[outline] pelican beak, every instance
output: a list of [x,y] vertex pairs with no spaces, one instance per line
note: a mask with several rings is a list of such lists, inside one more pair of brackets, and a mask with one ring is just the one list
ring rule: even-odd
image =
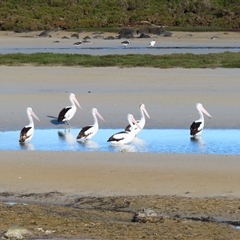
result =
[[96,114],[101,120],[105,121],[103,117],[101,116],[99,112],[96,112]]
[[77,106],[82,109],[82,108],[79,103],[77,99],[76,98],[75,96],[73,99]]
[[212,116],[202,107],[201,106],[201,111],[205,114],[210,118],[212,118]]
[[134,118],[132,116],[132,121],[137,127],[138,125],[138,128],[142,129]]
[[39,121],[41,121],[39,119],[33,111],[31,110],[30,112],[33,117]]
[[150,117],[145,107],[144,106],[143,110],[147,117],[150,119]]

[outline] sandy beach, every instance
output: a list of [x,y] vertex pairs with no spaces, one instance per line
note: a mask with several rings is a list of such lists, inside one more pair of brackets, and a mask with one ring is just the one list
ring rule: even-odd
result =
[[[124,235],[125,228],[120,226],[118,221],[119,230],[108,222],[106,211],[102,221],[91,218],[75,222],[77,217],[72,213],[65,216],[73,225],[64,225],[64,230],[57,227],[60,223],[46,215],[49,219],[44,228],[56,230],[47,237],[56,237],[80,239],[117,239],[143,239],[240,239],[240,233],[238,229],[215,220],[239,221],[239,200],[240,194],[239,179],[240,159],[238,155],[209,155],[146,153],[130,153],[126,152],[112,153],[103,153],[24,151],[1,151],[0,172],[0,197],[3,211],[1,214],[11,213],[11,208],[25,216],[27,208],[34,212],[33,208],[39,210],[38,214],[26,217],[24,221],[14,216],[0,226],[2,232],[14,224],[18,224],[31,230],[35,236],[47,236],[35,230],[46,220],[38,218],[47,206],[60,217],[60,209],[55,209],[56,205],[68,205],[85,211],[97,209],[115,212],[112,207],[108,208],[106,204],[114,204],[116,212],[121,208],[116,202],[131,202],[122,213],[127,218],[125,214],[145,208],[150,208],[165,216],[162,222],[132,225]],[[91,109],[96,107],[106,121],[100,124],[102,128],[125,128],[127,114],[131,113],[138,119],[140,115],[138,105],[144,103],[151,118],[147,120],[145,128],[183,128],[188,129],[191,123],[199,117],[194,104],[200,101],[213,117],[212,119],[206,118],[205,127],[219,129],[238,128],[240,120],[239,85],[240,69],[187,69],[111,68],[49,67],[23,66],[19,67],[0,66],[1,77],[0,84],[1,131],[20,130],[27,122],[26,107],[31,107],[40,119],[34,126],[39,129],[65,128],[63,125],[54,124],[51,120],[56,118],[60,110],[69,104],[68,95],[73,91],[82,106],[71,121],[71,128],[80,128],[92,122]],[[208,223],[193,220],[192,216],[209,217]],[[8,206],[3,204],[10,201],[30,204],[24,208],[22,204]],[[221,206],[227,212],[222,214],[217,206]],[[190,211],[187,206],[192,204],[197,207]],[[186,215],[192,217],[191,221],[187,220]],[[187,227],[185,221],[192,224]],[[112,233],[118,231],[117,236]],[[69,208],[69,212],[74,210]],[[180,218],[175,217],[179,214]]]

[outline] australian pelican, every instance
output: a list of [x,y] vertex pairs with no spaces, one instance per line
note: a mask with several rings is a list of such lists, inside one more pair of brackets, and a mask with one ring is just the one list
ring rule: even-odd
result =
[[70,120],[75,114],[77,109],[76,104],[80,109],[81,107],[75,96],[75,94],[71,93],[69,97],[70,101],[73,104],[70,106],[68,106],[62,109],[59,114],[58,117],[58,122],[66,122]]
[[97,117],[98,117],[102,120],[104,121],[103,117],[100,114],[96,108],[93,108],[92,111],[92,115],[94,120],[94,124],[93,125],[89,125],[82,128],[77,137],[78,140],[88,140],[92,138],[97,132],[99,128]]
[[[117,144],[125,144],[129,143],[134,139],[135,135],[136,134],[132,131],[122,131],[113,135],[109,138],[107,142],[109,142]],[[134,118],[132,114],[128,114],[128,116],[127,118],[132,128],[133,126],[133,122],[137,127],[141,128],[140,127],[137,122]]]
[[22,143],[29,142],[32,138],[34,134],[34,124],[33,117],[39,121],[40,121],[39,119],[33,111],[32,108],[28,107],[27,110],[27,115],[29,120],[29,124],[24,127],[23,128],[20,133],[20,137],[19,142]]
[[200,117],[200,118],[192,123],[190,127],[190,135],[195,137],[196,136],[202,135],[200,134],[202,133],[204,126],[204,117],[203,113],[207,115],[209,118],[213,118],[212,117],[204,108],[201,103],[197,103],[196,106],[197,109],[199,113]]
[[[150,120],[150,117],[148,113],[144,104],[142,104],[144,103],[140,104],[139,108],[140,108],[141,119],[139,120],[137,120],[138,126],[137,126],[134,124],[132,124],[132,128],[130,124],[125,128],[125,131],[133,131],[136,136],[141,130],[142,129],[144,128],[146,120],[145,117],[145,113],[146,115]],[[138,127],[139,125],[140,127],[140,128]]]

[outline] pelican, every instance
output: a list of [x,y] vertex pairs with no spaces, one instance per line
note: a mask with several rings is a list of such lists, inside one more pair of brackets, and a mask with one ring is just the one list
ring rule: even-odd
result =
[[201,135],[202,132],[204,127],[204,117],[203,113],[207,115],[209,118],[213,118],[212,117],[204,108],[201,103],[198,103],[197,102],[196,107],[199,113],[200,117],[200,118],[191,124],[190,129],[190,135],[193,136],[197,136]]
[[122,41],[121,44],[126,48],[130,43],[130,41],[126,40],[124,41]]
[[104,121],[103,117],[100,114],[96,108],[93,108],[92,111],[92,115],[94,120],[94,124],[93,125],[89,125],[82,128],[77,137],[77,139],[82,140],[80,139],[88,140],[92,138],[97,132],[99,128],[97,117],[98,117],[102,120]]
[[140,128],[133,124],[132,126],[134,127],[131,127],[131,125],[128,125],[125,129],[125,131],[133,131],[136,136],[141,130],[142,129],[144,128],[146,120],[145,117],[145,113],[146,115],[150,120],[150,117],[146,109],[144,104],[142,104],[144,103],[140,104],[139,108],[140,108],[141,119],[139,120],[137,120],[137,122],[140,127]]
[[[135,135],[136,134],[132,131],[122,131],[113,135],[109,138],[107,142],[115,143],[120,144],[125,144],[129,143],[134,139]],[[127,118],[132,128],[134,122],[140,129],[140,127],[137,122],[134,118],[132,114],[128,114]]]
[[19,142],[22,143],[29,142],[32,138],[34,134],[34,126],[33,117],[39,121],[40,121],[38,117],[35,114],[32,109],[33,108],[28,107],[26,111],[27,111],[28,118],[29,120],[29,124],[24,127],[23,128],[20,133],[20,137]]
[[150,42],[148,46],[150,47],[154,47],[155,43],[156,45],[156,40],[155,39],[151,41]]
[[58,122],[62,122],[63,121],[67,123],[67,121],[69,121],[73,117],[76,112],[76,108],[77,109],[75,104],[75,102],[80,109],[81,107],[75,96],[75,94],[71,93],[69,97],[70,101],[73,104],[70,106],[68,106],[62,109],[59,114],[58,117]]

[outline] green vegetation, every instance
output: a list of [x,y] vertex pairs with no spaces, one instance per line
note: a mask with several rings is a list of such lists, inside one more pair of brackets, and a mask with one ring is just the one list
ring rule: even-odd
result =
[[0,55],[0,65],[19,65],[30,64],[40,66],[70,66],[93,67],[144,67],[167,68],[173,68],[177,67],[188,68],[240,68],[240,52],[236,53],[228,52],[223,52],[225,53],[196,55],[192,54],[180,54],[164,55],[158,56],[146,54],[147,55],[137,55],[133,54],[125,55],[117,55],[95,56],[88,55],[70,54],[37,53],[35,54],[6,54]]
[[141,25],[143,20],[152,24],[165,26],[182,28],[191,27],[219,28],[236,29],[240,27],[240,0],[0,0],[0,30],[14,30],[18,29],[39,30],[44,30],[56,27],[66,30],[73,29],[80,30],[83,28],[101,28],[108,29],[129,26],[133,27]]

